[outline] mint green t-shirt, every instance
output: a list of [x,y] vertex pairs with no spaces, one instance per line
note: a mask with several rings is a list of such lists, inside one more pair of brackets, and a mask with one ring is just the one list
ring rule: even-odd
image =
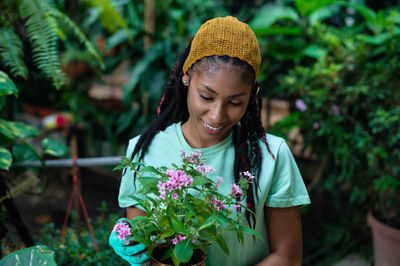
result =
[[[264,206],[277,207],[287,207],[310,204],[309,197],[300,173],[293,157],[286,143],[282,138],[267,134],[267,141],[275,160],[272,157],[264,143],[259,143],[262,153],[262,168],[259,180],[259,189],[258,193],[259,199],[256,203],[256,230],[262,235],[264,241],[258,239],[254,240],[252,236],[246,234],[243,246],[238,240],[235,233],[226,233],[224,237],[230,251],[230,256],[226,255],[216,243],[206,248],[207,258],[206,264],[215,266],[224,265],[255,265],[269,254],[266,226],[264,215]],[[225,195],[231,193],[231,186],[234,182],[233,170],[234,158],[234,150],[232,134],[216,145],[201,149],[194,149],[189,146],[182,133],[181,122],[170,126],[156,134],[142,162],[146,165],[157,167],[163,166],[170,167],[174,164],[180,164],[182,149],[189,155],[192,151],[199,150],[203,152],[202,158],[206,158],[206,164],[216,169],[207,176],[216,181],[218,176],[222,177],[223,181],[218,187],[219,192]],[[135,194],[133,170],[126,170],[122,177],[119,194],[119,204],[122,208],[134,206],[138,203],[129,196]],[[125,156],[130,157],[139,138],[138,136],[130,140]],[[139,182],[137,182],[137,190]]]

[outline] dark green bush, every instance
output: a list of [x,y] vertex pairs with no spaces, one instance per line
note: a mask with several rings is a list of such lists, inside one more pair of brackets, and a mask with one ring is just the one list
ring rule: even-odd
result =
[[[382,221],[393,226],[400,228],[400,176],[400,88],[400,67],[398,63],[400,58],[400,11],[393,9],[384,10],[377,13],[365,7],[372,17],[358,25],[352,31],[317,23],[308,26],[307,32],[314,43],[326,51],[326,55],[315,61],[299,64],[281,78],[282,94],[286,94],[291,103],[293,112],[286,120],[279,123],[271,131],[278,133],[293,126],[298,126],[304,138],[304,147],[311,147],[315,165],[325,164],[322,178],[317,181],[313,194],[316,205],[323,205],[326,209],[323,213],[329,218],[323,219],[323,226],[317,225],[305,250],[322,265],[331,263],[352,252],[364,252],[370,248],[369,231],[366,225],[366,214],[370,209]],[[321,236],[324,240],[321,246]]]
[[67,227],[66,233],[61,242],[59,242],[61,226],[57,226],[53,223],[47,224],[42,227],[39,234],[36,238],[36,243],[47,245],[50,249],[55,251],[55,259],[58,265],[123,265],[127,263],[124,260],[120,258],[108,244],[108,238],[117,219],[123,215],[120,213],[110,214],[106,204],[103,202],[99,208],[100,213],[95,219],[90,222],[95,236],[99,251],[97,252],[94,247],[91,239],[89,231],[84,221],[79,221],[77,213],[75,211],[71,211],[71,225]]

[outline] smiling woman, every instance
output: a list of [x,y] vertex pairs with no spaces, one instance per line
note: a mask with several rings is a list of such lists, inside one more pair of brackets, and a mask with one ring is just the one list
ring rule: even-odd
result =
[[[252,84],[248,82],[243,82],[242,76],[244,74],[242,69],[230,62],[221,62],[220,58],[216,56],[208,59],[208,64],[218,65],[218,67],[211,67],[209,71],[196,67],[190,73],[183,76],[182,81],[189,80],[187,102],[189,115],[189,119],[183,124],[182,129],[183,134],[187,142],[194,148],[204,148],[212,146],[218,143],[227,137],[230,133],[233,126],[239,122],[246,112],[251,92]],[[246,70],[251,71],[250,65]]]
[[[244,212],[247,225],[253,227],[266,241],[244,236],[243,246],[237,236],[228,232],[222,235],[231,252],[228,257],[218,245],[212,245],[206,248],[207,258],[206,265],[301,265],[302,255],[302,242],[299,206],[310,203],[303,181],[292,155],[284,140],[264,132],[260,119],[261,98],[258,94],[259,88],[256,80],[261,60],[258,44],[255,34],[248,25],[228,16],[229,17],[211,19],[203,24],[176,64],[159,105],[157,117],[146,131],[131,140],[128,146],[126,156],[132,158],[132,162],[138,162],[155,167],[172,167],[179,164],[181,152],[188,154],[200,150],[210,166],[215,170],[208,177],[218,183],[218,193],[229,194],[232,188],[230,184],[238,183],[243,177],[244,171],[255,177],[245,193],[236,195],[237,201],[248,207],[235,210]],[[119,200],[120,207],[127,208],[127,218],[132,219],[139,215],[146,215],[134,197],[141,189],[141,184],[136,181],[135,171],[125,169],[121,182]],[[110,234],[110,244],[120,256],[132,264],[145,262],[148,258],[142,244],[126,246],[116,238],[115,234]],[[189,230],[183,237],[191,240],[196,233]],[[183,232],[173,232],[177,236]],[[220,182],[219,177],[223,178],[224,182]]]

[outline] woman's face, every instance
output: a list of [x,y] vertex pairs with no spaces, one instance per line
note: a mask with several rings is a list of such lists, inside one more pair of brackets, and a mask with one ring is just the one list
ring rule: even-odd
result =
[[[191,77],[188,89],[188,96],[187,100],[189,115],[188,120],[183,124],[182,129],[183,134],[187,142],[194,148],[204,148],[212,146],[218,143],[224,139],[230,134],[232,127],[238,123],[246,112],[250,96],[252,86],[244,82],[241,77],[242,73],[236,66],[226,65],[212,71],[194,71]],[[189,82],[189,76],[185,74],[181,80]]]

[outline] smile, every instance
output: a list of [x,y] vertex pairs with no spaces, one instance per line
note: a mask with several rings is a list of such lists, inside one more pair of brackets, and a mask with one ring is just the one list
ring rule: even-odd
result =
[[211,134],[218,134],[222,131],[223,127],[214,127],[203,121],[201,121],[204,129],[205,129],[205,131]]
[[210,126],[210,125],[205,122],[204,121],[204,125],[208,128],[215,131],[218,130],[222,129],[222,127],[218,127],[218,128]]

